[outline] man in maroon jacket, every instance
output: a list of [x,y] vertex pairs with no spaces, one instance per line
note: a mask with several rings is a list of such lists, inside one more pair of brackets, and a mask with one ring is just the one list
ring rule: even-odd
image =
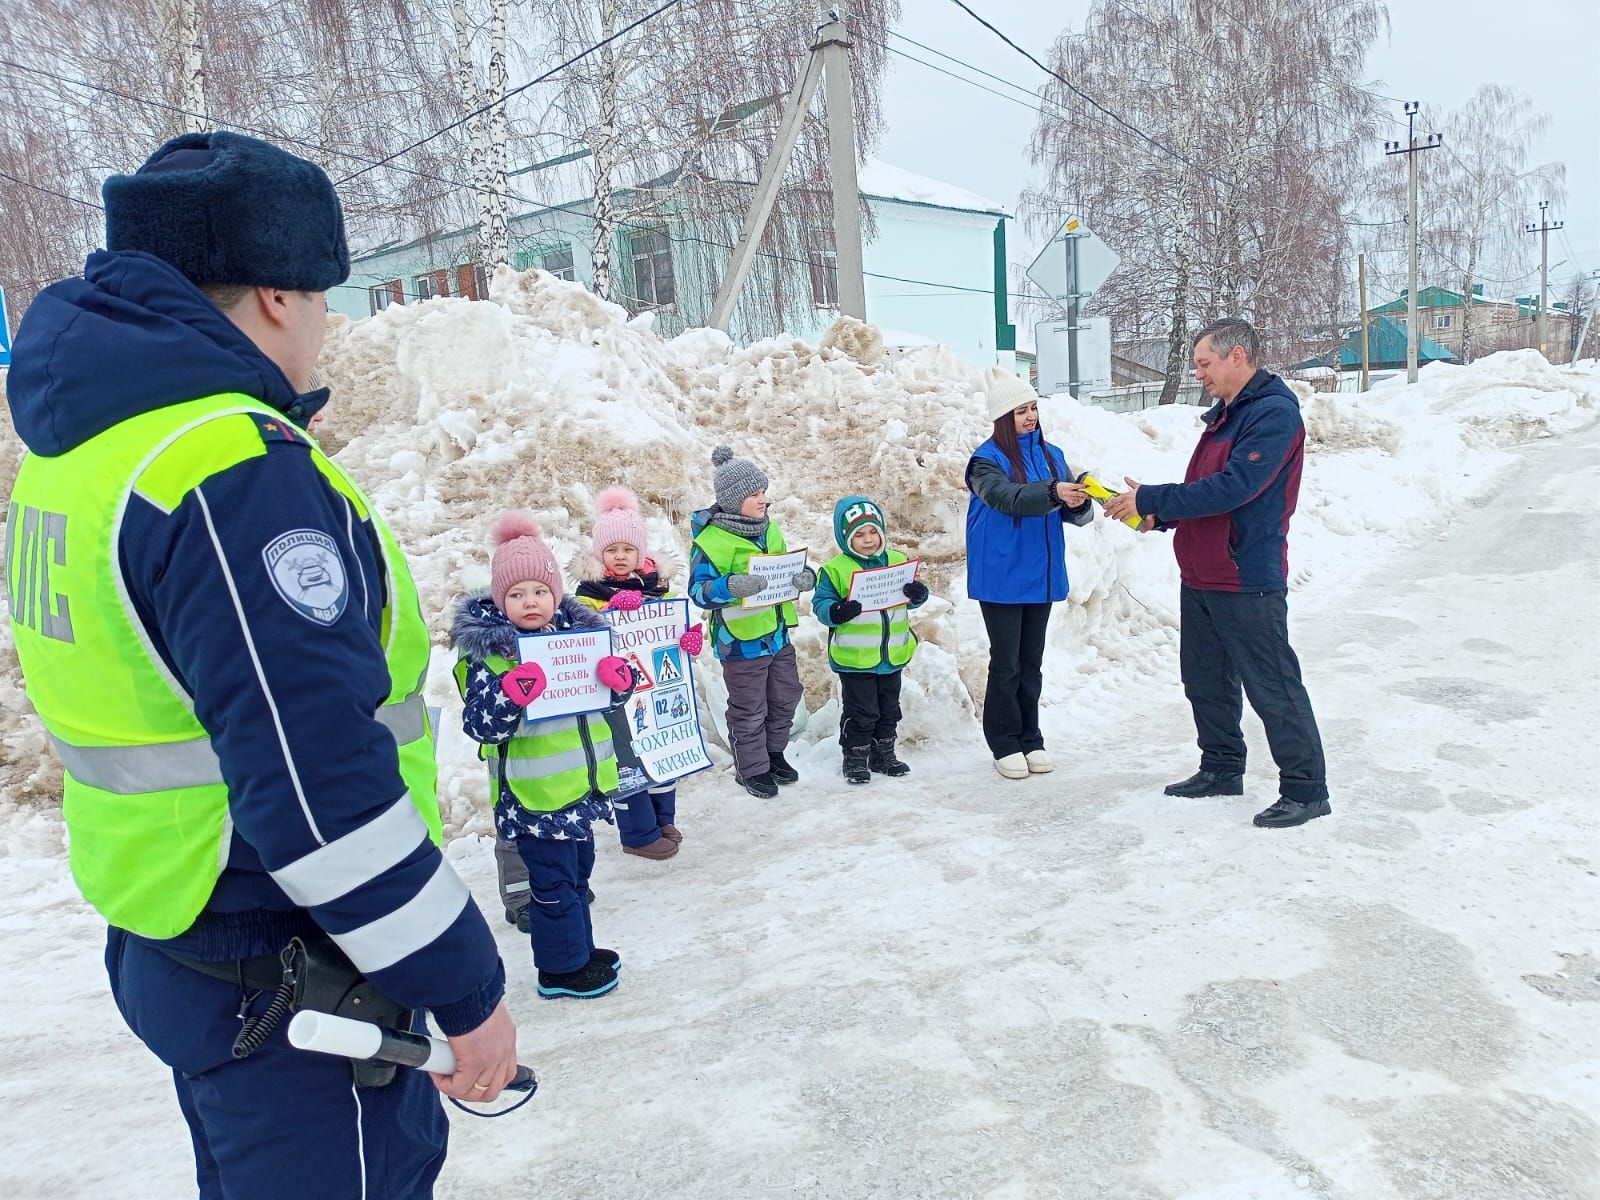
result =
[[1258,367],[1259,339],[1253,327],[1239,319],[1223,319],[1204,327],[1193,340],[1196,378],[1217,402],[1204,416],[1205,427],[1182,484],[1144,485],[1128,479],[1129,490],[1106,504],[1111,517],[1142,516],[1141,529],[1175,529],[1174,547],[1181,573],[1181,675],[1197,728],[1201,759],[1199,772],[1164,789],[1171,796],[1242,795],[1246,748],[1241,730],[1242,690],[1261,719],[1280,774],[1278,801],[1253,819],[1259,827],[1291,827],[1330,813],[1321,741],[1296,658],[1287,637],[1287,530],[1296,506],[1304,459],[1305,431],[1295,396],[1282,379]]

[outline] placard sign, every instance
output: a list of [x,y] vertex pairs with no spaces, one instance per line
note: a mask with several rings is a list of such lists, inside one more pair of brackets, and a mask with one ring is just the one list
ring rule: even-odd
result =
[[600,661],[612,653],[612,630],[602,627],[537,634],[520,633],[517,640],[520,661],[537,663],[545,673],[546,681],[543,691],[526,709],[526,723],[602,710],[611,705],[611,690],[600,682],[596,674]]
[[806,567],[807,548],[801,548],[781,554],[757,554],[750,557],[746,572],[767,583],[764,591],[743,599],[742,607],[747,609],[769,607],[797,599],[800,591],[793,585],[793,577]]
[[908,604],[909,600],[904,593],[905,586],[913,581],[921,561],[913,558],[904,563],[879,568],[859,570],[852,576],[848,599],[860,603],[863,612],[879,611]]
[[635,692],[622,711],[633,750],[653,784],[676,780],[713,766],[705,747],[696,701],[692,658],[677,643],[689,626],[689,602],[685,599],[650,600],[634,611],[606,610],[604,614],[612,625],[614,652],[629,662],[638,679]]

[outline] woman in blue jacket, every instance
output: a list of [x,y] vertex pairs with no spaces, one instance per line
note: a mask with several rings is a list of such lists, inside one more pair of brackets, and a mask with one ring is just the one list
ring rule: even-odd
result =
[[1087,525],[1093,518],[1092,503],[1072,474],[1060,449],[1046,442],[1039,427],[1038,398],[1027,382],[996,366],[986,376],[987,408],[994,423],[992,436],[975,451],[966,468],[966,482],[971,494],[967,517],[968,595],[979,602],[990,643],[990,659],[983,715],[984,734],[1001,776],[1014,779],[1054,770],[1039,728],[1038,711],[1042,685],[1042,660],[1051,605],[1068,596],[1063,524]]

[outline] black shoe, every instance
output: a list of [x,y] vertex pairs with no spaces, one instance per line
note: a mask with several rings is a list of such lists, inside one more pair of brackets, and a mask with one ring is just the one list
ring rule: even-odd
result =
[[513,926],[520,932],[529,933],[529,906],[524,906],[517,910],[506,909],[504,914],[507,923]]
[[902,777],[911,773],[909,765],[898,759],[895,753],[896,740],[892,738],[884,740],[875,740],[872,744],[869,761],[870,771],[881,773],[891,777]]
[[[590,889],[586,889],[586,902],[592,905],[595,901],[595,893]],[[523,927],[519,922],[519,928]]]
[[590,966],[600,965],[616,973],[622,964],[620,954],[614,950],[602,948],[597,948],[592,951],[589,962]]
[[769,772],[772,778],[777,784],[786,785],[797,782],[800,777],[799,772],[790,765],[782,753],[769,752]]
[[778,788],[773,775],[770,771],[750,778],[736,777],[738,782],[753,796],[764,799],[775,797],[778,793]]
[[847,783],[854,785],[865,784],[871,782],[871,771],[869,763],[869,747],[847,747],[843,749],[843,773]]
[[1187,779],[1167,786],[1164,790],[1165,795],[1187,798],[1243,794],[1243,774],[1231,772],[1213,772],[1202,769]]
[[574,972],[555,973],[538,970],[538,993],[542,998],[557,999],[567,997],[583,999],[598,997],[616,989],[618,982],[617,972],[611,967],[591,961],[582,968]]
[[1264,828],[1281,828],[1297,826],[1313,819],[1331,814],[1331,804],[1325,799],[1303,802],[1281,797],[1276,803],[1253,818],[1253,825]]

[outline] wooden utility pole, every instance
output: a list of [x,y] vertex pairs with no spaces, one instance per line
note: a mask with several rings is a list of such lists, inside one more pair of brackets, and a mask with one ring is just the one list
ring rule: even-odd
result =
[[865,321],[866,313],[854,118],[849,57],[852,43],[837,9],[827,9],[827,22],[821,26],[786,103],[777,138],[758,184],[742,230],[712,307],[710,325],[726,331],[739,295],[746,280],[819,81],[826,77],[826,96],[839,304],[842,313]]
[[1360,314],[1361,378],[1361,392],[1370,391],[1370,362],[1368,332],[1368,307],[1365,257],[1364,253],[1358,255],[1358,283]]
[[1558,221],[1551,223],[1547,220],[1548,201],[1540,200],[1540,223],[1536,225],[1530,223],[1525,227],[1527,233],[1538,233],[1541,238],[1540,290],[1535,319],[1535,338],[1538,349],[1548,359],[1546,320],[1548,301],[1548,232],[1564,228],[1564,222]]
[[1418,255],[1418,152],[1442,146],[1442,134],[1429,134],[1425,143],[1418,144],[1414,130],[1414,121],[1421,104],[1415,101],[1404,102],[1404,111],[1407,118],[1408,136],[1405,146],[1393,141],[1385,142],[1386,155],[1407,155],[1409,173],[1408,238],[1407,377],[1409,384],[1417,381],[1419,336],[1417,327]]

